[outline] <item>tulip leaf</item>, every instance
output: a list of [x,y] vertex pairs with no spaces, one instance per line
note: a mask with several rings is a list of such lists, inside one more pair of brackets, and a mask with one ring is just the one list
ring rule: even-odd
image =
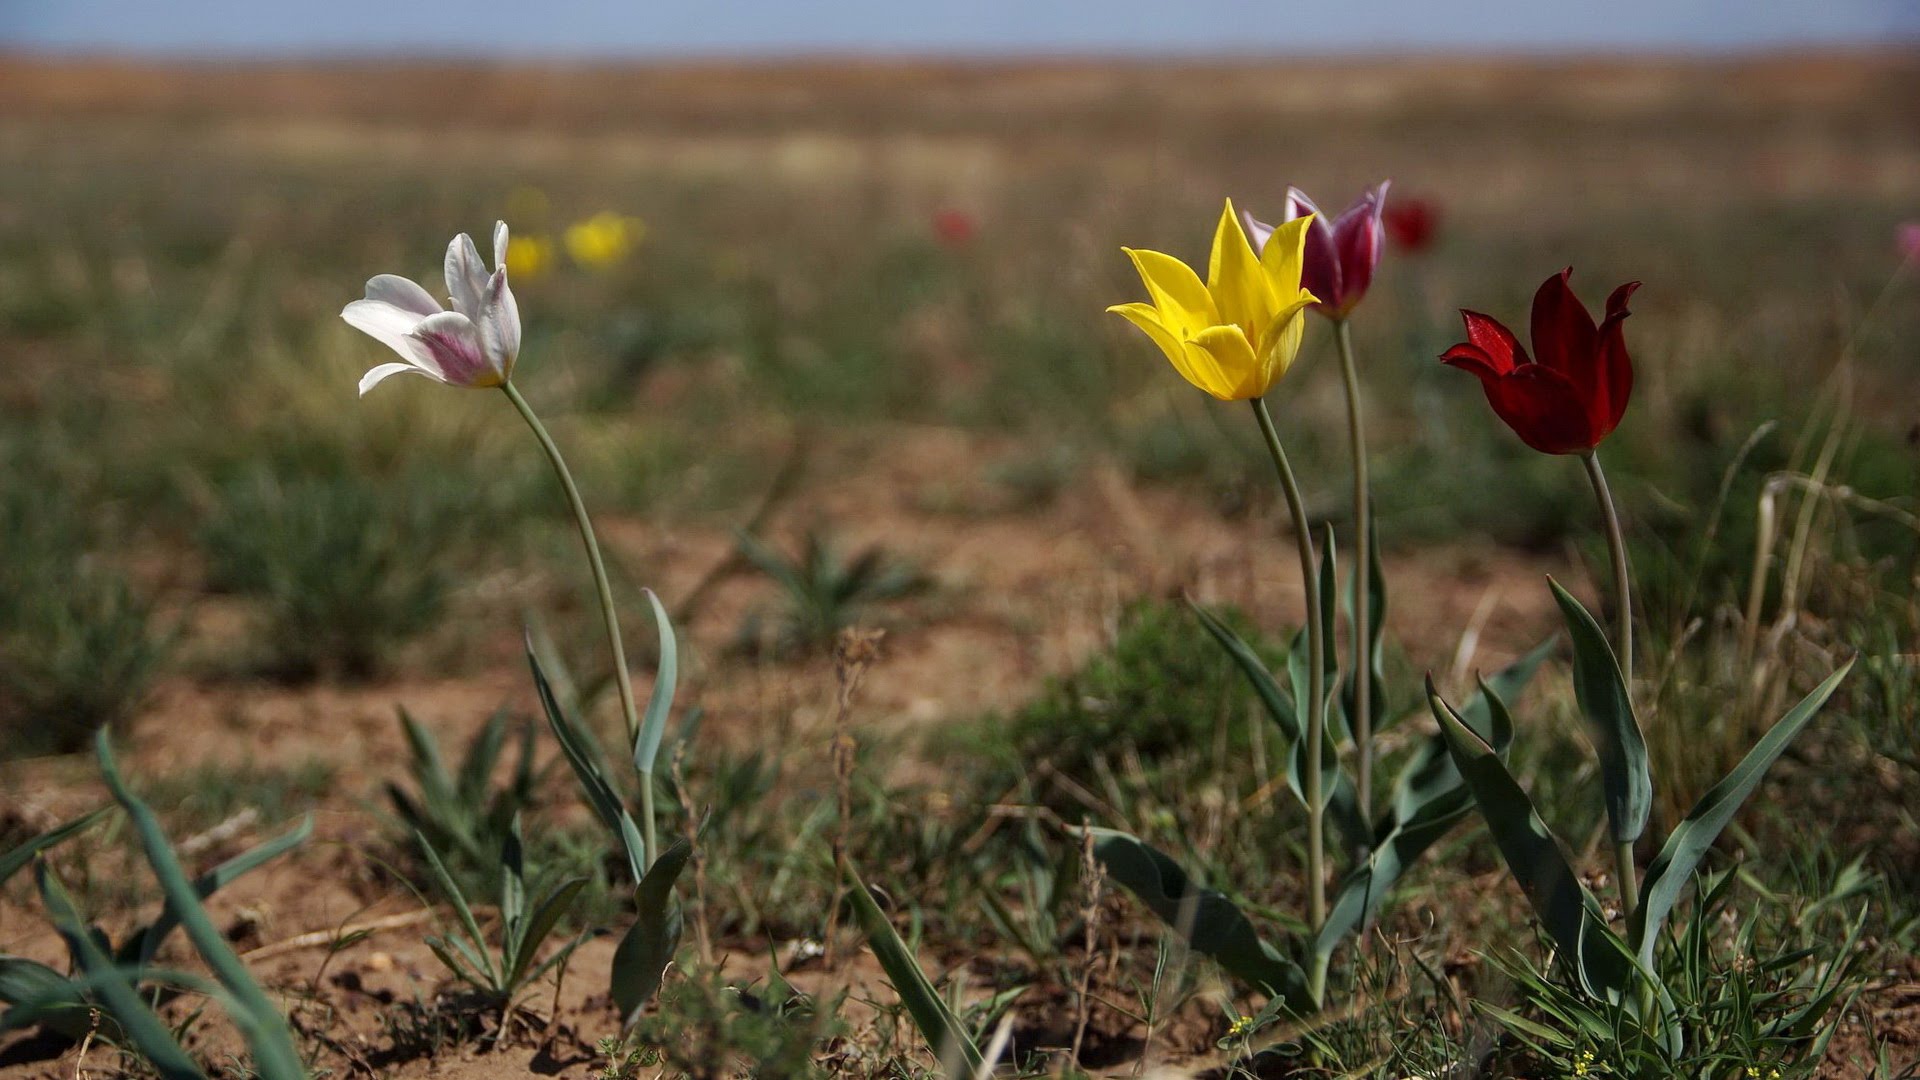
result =
[[[205,1076],[136,988],[131,976],[117,967],[82,919],[71,898],[44,862],[35,870],[42,900],[57,931],[68,945],[119,1029],[165,1080],[204,1080]],[[276,1076],[262,1067],[262,1075]],[[278,1076],[300,1076],[298,1071]]]
[[659,659],[654,686],[648,700],[634,749],[634,765],[642,777],[651,778],[677,687],[677,639],[668,615],[657,596],[651,589],[646,589],[645,595],[652,609],[659,641]]
[[1853,667],[1851,659],[1787,712],[1723,779],[1706,792],[1670,834],[1647,871],[1629,933],[1643,964],[1650,963],[1659,932],[1692,875],[1714,842],[1794,738],[1806,727]]
[[1549,585],[1567,623],[1574,652],[1573,681],[1580,710],[1586,720],[1600,761],[1602,782],[1613,844],[1632,844],[1644,831],[1651,808],[1652,785],[1646,748],[1618,662],[1598,622],[1571,594],[1549,577]]
[[636,882],[641,878],[641,868],[646,866],[644,845],[638,843],[639,831],[633,827],[622,800],[605,777],[600,754],[590,738],[571,721],[559,703],[529,635],[526,644],[526,652],[538,695],[550,727],[577,779],[591,809],[624,848]]
[[941,996],[851,863],[845,864],[851,903],[872,951],[927,1044],[941,1062],[943,1073],[963,1079],[986,1075],[985,1056],[967,1032],[964,1025]]
[[[1452,762],[1445,733],[1436,733],[1420,749],[1417,760],[1401,777],[1393,801],[1379,823],[1365,861],[1352,868],[1338,885],[1327,919],[1315,941],[1315,949],[1329,955],[1342,939],[1372,918],[1402,874],[1470,812],[1473,802]],[[1479,690],[1459,712],[1499,718],[1498,722],[1484,725],[1502,733],[1494,749],[1503,753],[1513,728],[1504,702],[1489,680],[1481,680]],[[1549,643],[1495,676],[1503,685],[1522,686],[1546,655]]]
[[1241,670],[1268,714],[1290,745],[1303,739],[1304,732],[1292,701],[1280,687],[1256,652],[1221,620],[1205,608],[1189,598],[1188,602],[1203,626],[1220,644]]
[[1168,925],[1183,936],[1194,950],[1211,958],[1233,976],[1271,996],[1284,1000],[1287,1007],[1303,1015],[1316,1009],[1302,968],[1260,937],[1250,920],[1221,892],[1195,884],[1172,858],[1128,833],[1093,827],[1094,853],[1110,878],[1127,888]]
[[305,1070],[284,1017],[274,1006],[208,915],[153,812],[129,790],[117,769],[106,728],[96,736],[96,751],[104,778],[112,794],[126,812],[167,901],[196,950],[233,1001],[232,1017],[250,1047],[255,1071],[268,1080],[302,1077]]
[[1616,997],[1624,988],[1633,971],[1622,943],[1605,941],[1612,936],[1597,903],[1581,883],[1547,825],[1491,745],[1474,733],[1451,707],[1440,698],[1428,680],[1429,707],[1448,738],[1450,751],[1466,789],[1471,793],[1507,866],[1563,958],[1588,993]]
[[617,946],[612,962],[610,992],[622,1015],[624,1025],[630,1027],[637,1018],[639,1010],[653,997],[678,946],[682,925],[681,914],[673,896],[674,886],[689,860],[692,848],[684,838],[667,848],[638,881],[635,891],[636,921]]
[[0,855],[0,887],[17,873],[31,863],[35,856],[89,826],[107,812],[107,808],[102,807],[34,836],[22,844]]
[[[1369,588],[1368,603],[1370,659],[1370,711],[1372,721],[1368,729],[1378,735],[1387,692],[1384,670],[1385,623],[1388,604],[1386,584],[1379,556],[1377,521],[1372,521],[1369,527],[1370,540],[1368,566]],[[1356,687],[1357,668],[1343,681],[1342,698],[1350,719],[1349,728],[1358,731]],[[1357,571],[1349,576],[1350,588],[1344,591],[1343,603],[1351,625],[1356,625],[1358,575]]]

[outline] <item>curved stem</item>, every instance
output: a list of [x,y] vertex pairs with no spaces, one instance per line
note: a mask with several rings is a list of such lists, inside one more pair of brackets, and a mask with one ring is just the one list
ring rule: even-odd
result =
[[[509,381],[502,384],[502,390],[533,432],[552,466],[564,492],[586,552],[596,587],[625,725],[628,748],[638,740],[639,719],[609,577],[584,501],[556,443],[516,387]],[[641,814],[646,863],[649,867],[658,853],[655,831],[652,776],[643,773],[640,778]]]
[[1372,698],[1374,630],[1371,612],[1373,545],[1368,464],[1361,399],[1348,320],[1339,318],[1333,324],[1344,378],[1352,460],[1354,514],[1355,528],[1354,608],[1352,617],[1354,669],[1354,711],[1352,729],[1357,759],[1357,800],[1363,816],[1371,817],[1372,744]]
[[[1596,453],[1590,451],[1582,457],[1602,513],[1611,559],[1616,591],[1616,647],[1624,684],[1631,699],[1633,683],[1633,632],[1630,576],[1623,533],[1611,493]],[[1637,874],[1632,843],[1621,843],[1615,849],[1616,872],[1624,911],[1631,916],[1637,904]]]
[[1610,490],[1596,453],[1590,451],[1582,457],[1602,513],[1615,581],[1616,599],[1616,647],[1624,681],[1631,693],[1634,666],[1631,585],[1623,533]]
[[[1316,935],[1326,920],[1326,895],[1324,865],[1324,806],[1321,765],[1324,741],[1325,701],[1325,646],[1317,559],[1299,487],[1264,400],[1254,397],[1252,405],[1280,481],[1292,517],[1302,572],[1309,647],[1309,684],[1306,717],[1306,755],[1308,763],[1304,783],[1308,817],[1307,875],[1309,879],[1309,927]],[[1322,999],[1326,976],[1326,956],[1318,955],[1313,969],[1310,990],[1316,1002]]]

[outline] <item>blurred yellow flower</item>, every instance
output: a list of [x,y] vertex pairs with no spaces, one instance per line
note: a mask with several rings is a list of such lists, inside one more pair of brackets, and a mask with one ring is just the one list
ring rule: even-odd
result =
[[606,270],[622,262],[643,239],[648,228],[640,219],[607,211],[571,225],[566,230],[563,238],[568,254],[578,265],[595,270]]
[[552,266],[555,260],[555,246],[549,236],[537,235],[512,236],[506,255],[506,265],[510,274],[515,277],[530,280],[543,276]]
[[1286,373],[1299,352],[1304,330],[1303,310],[1318,299],[1301,285],[1304,245],[1312,215],[1280,224],[1256,255],[1228,199],[1215,232],[1206,284],[1191,268],[1171,255],[1125,248],[1147,288],[1152,302],[1117,305],[1107,309],[1126,318],[1148,334],[1187,381],[1222,401],[1260,398]]

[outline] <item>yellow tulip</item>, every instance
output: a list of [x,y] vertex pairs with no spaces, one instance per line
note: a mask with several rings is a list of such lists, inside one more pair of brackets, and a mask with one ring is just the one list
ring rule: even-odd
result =
[[1304,245],[1311,216],[1280,224],[1257,255],[1228,199],[1214,236],[1206,284],[1190,267],[1172,256],[1152,251],[1125,249],[1146,286],[1152,302],[1117,305],[1107,309],[1133,322],[1157,344],[1185,379],[1219,400],[1243,400],[1261,397],[1284,375],[1298,354],[1304,331],[1304,310],[1319,300],[1301,285]]

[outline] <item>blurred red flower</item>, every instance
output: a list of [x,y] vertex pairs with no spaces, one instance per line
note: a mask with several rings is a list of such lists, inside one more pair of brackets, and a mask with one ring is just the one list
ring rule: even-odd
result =
[[942,245],[952,248],[960,248],[970,243],[977,231],[978,226],[974,217],[963,210],[949,208],[937,211],[932,217],[932,226],[935,237]]
[[1438,226],[1440,214],[1437,205],[1430,200],[1418,198],[1402,198],[1383,210],[1383,222],[1388,238],[1395,247],[1409,253],[1418,253],[1427,250],[1433,243]]
[[1598,327],[1569,286],[1571,267],[1547,279],[1536,293],[1531,310],[1531,338],[1538,360],[1529,357],[1510,330],[1489,316],[1462,310],[1469,341],[1451,347],[1441,361],[1477,375],[1493,411],[1530,447],[1549,454],[1586,454],[1616,429],[1631,395],[1633,373],[1621,326],[1629,314],[1627,302],[1640,283],[1631,281],[1616,288],[1607,300],[1605,317]]

